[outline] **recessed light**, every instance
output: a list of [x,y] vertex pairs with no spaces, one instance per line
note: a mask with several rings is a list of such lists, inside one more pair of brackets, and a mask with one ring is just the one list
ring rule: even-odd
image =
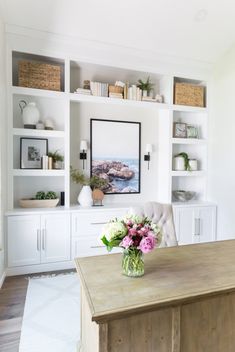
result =
[[194,17],[194,20],[197,22],[201,22],[205,21],[206,17],[207,19],[208,11],[205,9],[201,9],[197,11]]

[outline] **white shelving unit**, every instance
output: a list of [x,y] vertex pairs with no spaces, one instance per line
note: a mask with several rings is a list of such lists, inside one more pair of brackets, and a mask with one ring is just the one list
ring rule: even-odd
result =
[[[142,185],[142,192],[143,198],[153,197],[160,202],[172,202],[172,190],[179,189],[194,190],[198,193],[195,201],[206,201],[207,153],[207,131],[208,109],[188,106],[173,105],[174,76],[163,73],[137,71],[133,70],[78,61],[65,56],[55,57],[21,53],[13,48],[8,52],[8,94],[9,166],[9,179],[8,186],[9,202],[8,207],[11,209],[18,206],[19,195],[28,196],[29,192],[27,186],[30,182],[30,191],[37,193],[39,185],[47,190],[52,186],[58,191],[66,191],[65,204],[67,208],[74,202],[72,198],[73,190],[70,192],[70,175],[70,164],[74,165],[79,168],[79,141],[89,134],[87,120],[99,111],[103,119],[103,114],[115,116],[114,111],[120,111],[120,118],[124,115],[129,116],[134,115],[149,125],[154,124],[153,128],[149,127],[153,136],[151,142],[154,146],[155,152],[151,159],[152,166],[149,174],[144,169],[145,164],[142,162],[143,179],[150,184],[146,186]],[[82,86],[85,79],[107,82],[113,84],[117,79],[134,83],[141,77],[150,76],[152,81],[155,85],[155,92],[164,95],[164,103],[149,102],[84,95],[74,93],[75,89]],[[17,63],[21,58],[43,60],[60,64],[63,69],[62,88],[61,92],[21,87],[17,86]],[[59,150],[65,157],[64,170],[32,170],[20,169],[19,160],[19,142],[21,137],[32,138],[48,138],[49,151]],[[36,103],[41,113],[41,119],[52,118],[56,127],[53,131],[24,129],[19,107],[19,100]],[[178,172],[172,170],[172,160],[174,155],[183,151],[187,152],[191,157],[195,157],[199,160],[200,170],[193,172]],[[173,124],[176,120],[199,126],[200,139],[173,138]],[[144,142],[149,137],[144,135],[142,142],[142,151],[145,147]],[[150,188],[152,183],[152,190],[148,195],[145,189]],[[88,163],[85,172],[89,173]],[[141,161],[143,161],[144,150],[141,156]],[[205,87],[207,82],[202,82]]]
[[[180,244],[192,243],[197,241],[214,240],[216,236],[216,206],[207,201],[206,190],[207,172],[208,108],[174,105],[173,94],[175,81],[174,70],[178,70],[178,65],[173,69],[163,65],[158,73],[159,66],[147,70],[145,63],[140,61],[134,67],[129,61],[128,68],[112,66],[113,61],[109,58],[105,64],[101,62],[93,63],[89,62],[89,51],[88,58],[80,60],[75,57],[76,49],[69,51],[67,45],[50,46],[50,50],[41,46],[42,41],[32,40],[25,36],[14,37],[9,35],[7,56],[8,158],[8,182],[7,243],[8,274],[12,275],[63,269],[73,267],[73,257],[79,255],[89,255],[100,254],[100,249],[94,250],[101,225],[116,216],[121,216],[126,213],[128,208],[150,200],[166,203],[172,202],[172,190],[182,189],[195,191],[197,195],[195,199],[187,203],[173,202],[177,238]],[[104,201],[105,207],[80,208],[77,203],[78,187],[70,182],[70,165],[81,170],[82,163],[79,159],[79,142],[84,139],[90,141],[90,118],[141,122],[141,194],[107,195]],[[155,85],[155,92],[164,95],[164,103],[146,102],[130,100],[122,100],[105,97],[83,95],[74,93],[77,87],[82,87],[84,79],[114,84],[117,79],[132,84],[141,78],[145,80],[148,76]],[[62,68],[62,91],[58,92],[32,88],[18,87],[17,66],[20,59],[39,60],[60,64]],[[63,170],[20,169],[20,141],[21,137],[30,138],[47,138],[49,151],[59,150],[64,156],[64,166]],[[28,209],[18,208],[19,199],[33,197],[36,191],[47,191],[51,190],[59,193],[65,190],[65,207],[59,206],[52,209]],[[54,131],[24,129],[19,104],[20,100],[36,103],[43,121],[48,117],[54,121]],[[173,155],[185,151],[190,157],[199,159],[199,170],[194,172],[180,172],[172,170]],[[176,120],[198,126],[200,134],[199,139],[173,138],[173,124]],[[149,171],[144,158],[146,143],[153,144]],[[182,79],[189,82],[202,84],[207,87],[209,82],[201,81],[202,72],[195,74],[197,81],[189,79],[185,75]],[[39,242],[46,244],[45,236],[50,236],[52,248],[42,249],[39,254],[37,247]],[[84,172],[89,175],[90,150],[89,150]],[[98,223],[92,223],[95,217]],[[27,257],[33,260],[27,263]],[[48,255],[47,250],[51,251],[52,255]]]

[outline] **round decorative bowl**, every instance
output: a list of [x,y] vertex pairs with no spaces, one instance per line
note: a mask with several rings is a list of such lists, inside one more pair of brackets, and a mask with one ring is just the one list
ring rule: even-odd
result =
[[19,201],[19,205],[24,208],[45,208],[56,207],[59,202],[59,201],[58,197],[57,199],[45,199],[41,200],[33,199],[20,199]]
[[177,201],[185,202],[191,200],[195,197],[196,193],[197,192],[192,191],[176,190],[174,191],[172,191],[172,193],[174,197]]

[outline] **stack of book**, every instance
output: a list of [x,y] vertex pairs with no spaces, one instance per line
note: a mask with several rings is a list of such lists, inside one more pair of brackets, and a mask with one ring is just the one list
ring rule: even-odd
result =
[[142,97],[142,101],[156,102],[156,99],[148,96],[144,97]]
[[110,91],[109,96],[110,98],[121,99],[123,99],[123,94],[121,93],[111,93]]
[[91,81],[90,83],[91,93],[94,96],[99,96],[108,97],[108,83],[95,82]]
[[91,90],[89,89],[77,88],[75,92],[73,93],[80,94],[91,95]]
[[132,86],[128,88],[127,99],[141,101],[142,99],[142,90],[135,85],[133,84]]

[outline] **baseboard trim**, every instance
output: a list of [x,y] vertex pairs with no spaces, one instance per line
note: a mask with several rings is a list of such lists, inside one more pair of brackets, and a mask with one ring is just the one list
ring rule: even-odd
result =
[[0,289],[1,289],[3,284],[6,277],[6,271],[4,271],[0,279]]
[[75,264],[72,260],[67,262],[63,262],[51,263],[35,265],[19,267],[9,268],[6,269],[6,276],[11,276],[28,274],[37,273],[60,270],[73,269],[75,268]]

